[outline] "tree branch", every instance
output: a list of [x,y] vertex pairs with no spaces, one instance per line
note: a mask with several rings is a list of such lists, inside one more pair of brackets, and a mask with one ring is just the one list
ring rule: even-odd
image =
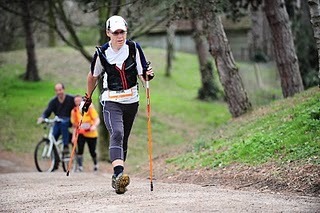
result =
[[[74,44],[70,41],[64,36],[62,31],[60,30],[59,29],[55,22],[52,24],[47,21],[40,18],[36,16],[30,15],[29,19],[30,18],[38,22],[44,24],[49,27],[55,30],[55,31],[62,40],[64,42],[69,46],[81,52],[84,57],[90,62],[91,62],[91,57],[84,49],[81,44],[78,46],[77,42]],[[0,3],[0,8],[15,15],[20,16],[24,18],[26,18],[26,16],[22,13],[14,10]],[[70,34],[73,34],[68,30],[70,29],[67,29]],[[75,38],[73,37],[77,35],[73,35],[72,38],[75,39]],[[77,37],[78,42],[80,42],[78,38]]]
[[[94,12],[102,8],[104,8],[111,3],[109,2],[108,1],[106,6],[106,4],[99,5],[95,4],[94,5],[91,9],[92,10],[86,10],[88,9],[83,10],[83,12],[88,13]],[[140,0],[135,0],[125,3],[109,6],[108,7],[109,8],[119,8],[129,5],[133,4],[139,1],[142,1]]]
[[89,62],[91,62],[92,58],[92,56],[85,50],[76,33],[71,23],[68,19],[65,13],[61,0],[58,0],[57,3],[58,3],[58,7],[55,6],[57,5],[53,5],[53,7],[57,13],[59,15],[67,30],[70,34],[73,41],[74,41],[75,45],[74,45]]

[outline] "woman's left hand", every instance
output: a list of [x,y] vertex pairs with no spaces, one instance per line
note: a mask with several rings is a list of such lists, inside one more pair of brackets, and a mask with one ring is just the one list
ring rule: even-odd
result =
[[147,69],[146,74],[149,76],[154,76],[154,72],[153,72],[152,68],[148,70]]
[[143,77],[145,81],[148,80],[149,81],[153,79],[154,77],[154,73],[151,66],[150,68],[149,66],[148,70],[144,71],[143,76]]

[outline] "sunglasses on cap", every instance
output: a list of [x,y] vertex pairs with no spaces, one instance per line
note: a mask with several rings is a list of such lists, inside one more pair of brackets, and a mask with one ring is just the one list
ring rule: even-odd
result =
[[127,32],[122,30],[120,31],[111,32],[111,34],[115,35],[113,36],[118,36],[119,34],[122,35],[123,35]]

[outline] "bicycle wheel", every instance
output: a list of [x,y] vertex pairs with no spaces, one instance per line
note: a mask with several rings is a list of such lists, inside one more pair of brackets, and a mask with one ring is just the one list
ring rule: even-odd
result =
[[50,143],[48,139],[42,139],[37,145],[34,152],[34,159],[36,167],[39,172],[51,172],[53,169],[55,165],[56,155],[54,147],[52,148],[51,153],[49,153]]

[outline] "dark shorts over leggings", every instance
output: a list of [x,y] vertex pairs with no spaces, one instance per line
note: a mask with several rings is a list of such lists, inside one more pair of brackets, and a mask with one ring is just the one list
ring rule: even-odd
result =
[[120,104],[120,103],[105,101],[103,111],[104,117],[104,121],[107,128],[110,134],[110,143],[109,150],[111,163],[115,160],[120,159],[125,161],[127,154],[128,140],[133,124],[135,117],[137,113],[139,104],[138,102],[130,104]]

